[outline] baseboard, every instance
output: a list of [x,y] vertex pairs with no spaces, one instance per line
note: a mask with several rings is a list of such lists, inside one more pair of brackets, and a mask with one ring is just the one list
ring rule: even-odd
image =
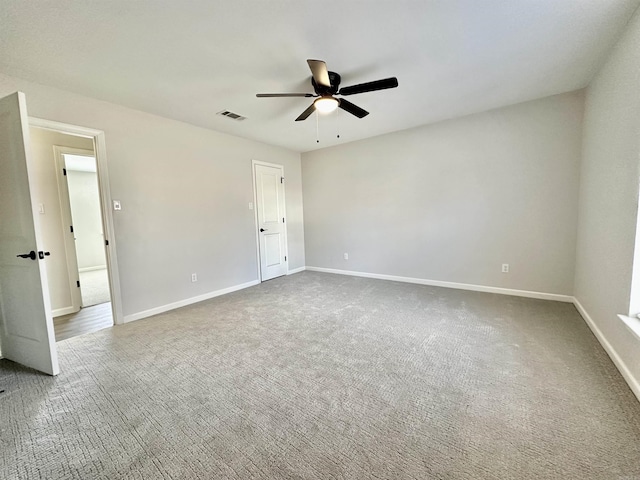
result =
[[52,310],[52,317],[57,317],[70,314],[75,313],[79,310],[72,306],[68,307],[66,307],[58,309]]
[[611,359],[616,367],[620,372],[634,394],[640,402],[640,381],[635,378],[625,363],[620,357],[614,348],[609,342],[585,309],[578,300],[574,297],[573,302],[576,308]]
[[82,273],[91,271],[104,270],[108,267],[105,265],[101,265],[103,266],[96,266],[79,268],[78,270],[81,274]]
[[297,269],[292,269],[287,271],[287,275],[290,275],[298,273],[303,271],[307,268],[304,266],[303,267],[295,268]]
[[211,292],[194,297],[164,305],[136,313],[124,316],[124,323],[135,321],[182,307],[210,299],[219,296],[254,286],[261,282],[258,280],[254,280],[246,283]]
[[531,291],[520,290],[497,287],[442,281],[432,280],[427,279],[380,274],[316,267],[306,266],[305,270],[312,271],[378,279],[440,287],[491,293],[531,298],[556,301],[568,303],[573,303],[574,299],[572,296]]

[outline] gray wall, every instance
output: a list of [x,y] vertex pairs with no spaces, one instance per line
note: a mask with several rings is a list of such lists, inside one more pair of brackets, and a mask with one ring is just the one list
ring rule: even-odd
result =
[[[311,266],[569,295],[573,292],[577,207],[583,97],[582,91],[547,98],[480,114],[303,154],[302,161],[307,266]],[[510,263],[511,273],[501,274],[501,263]],[[349,260],[342,259],[345,252],[349,253]]]
[[[255,159],[285,165],[287,224],[290,269],[305,266],[300,163],[300,155],[289,150],[239,138],[14,78],[0,75],[0,95],[7,95],[17,90],[25,91],[29,115],[102,130],[105,134],[112,198],[122,201],[122,210],[114,213],[123,310],[125,316],[257,280],[257,260],[254,212],[247,206],[253,199],[251,160]],[[191,272],[198,273],[198,283],[190,283]]]
[[93,172],[77,171],[67,168],[67,180],[71,210],[74,228],[76,251],[79,271],[99,267],[106,267],[106,261],[101,212],[97,173]]
[[67,227],[63,229],[62,218],[56,173],[56,166],[53,148],[54,145],[93,150],[93,141],[90,139],[65,135],[50,131],[36,128],[30,128],[31,149],[36,170],[33,180],[39,193],[39,202],[44,205],[45,213],[40,215],[40,221],[43,245],[40,247],[51,252],[51,256],[47,257],[46,262],[48,282],[52,309],[54,313],[58,310],[73,306],[69,283],[67,262],[63,236]]
[[640,14],[636,13],[622,38],[614,49],[607,62],[588,87],[586,95],[577,249],[577,260],[575,282],[575,296],[627,367],[637,383],[640,382],[640,343],[618,318],[616,314],[639,313],[638,296],[640,289],[635,287],[636,298],[632,299],[632,277],[637,230],[638,214],[640,139]]

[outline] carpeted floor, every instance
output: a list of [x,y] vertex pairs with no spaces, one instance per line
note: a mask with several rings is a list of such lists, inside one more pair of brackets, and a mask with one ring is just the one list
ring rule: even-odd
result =
[[175,311],[57,343],[62,372],[57,378],[42,376],[4,360],[0,366],[0,444],[0,478],[93,479],[213,479],[640,479],[640,405],[572,305],[545,301],[309,272],[303,272]]
[[102,269],[83,272],[79,272],[79,277],[81,286],[82,306],[87,307],[104,303],[111,301],[108,277],[108,272],[106,268]]

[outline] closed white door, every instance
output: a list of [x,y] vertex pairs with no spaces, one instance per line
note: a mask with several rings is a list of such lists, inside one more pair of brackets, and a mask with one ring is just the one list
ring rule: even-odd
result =
[[52,375],[57,375],[59,371],[46,274],[46,255],[42,248],[38,220],[33,208],[36,203],[32,197],[32,191],[29,180],[29,172],[34,170],[28,144],[28,122],[25,95],[19,92],[0,99],[0,349],[4,358]]
[[256,199],[260,262],[261,280],[264,281],[287,274],[286,233],[284,199],[284,183],[283,166],[272,166],[254,163],[254,180]]

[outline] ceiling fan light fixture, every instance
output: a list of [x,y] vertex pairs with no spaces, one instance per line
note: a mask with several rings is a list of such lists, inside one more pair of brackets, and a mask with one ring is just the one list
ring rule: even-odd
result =
[[332,97],[320,97],[314,101],[314,105],[317,110],[322,113],[328,113],[332,112],[338,108],[339,104],[338,100]]

